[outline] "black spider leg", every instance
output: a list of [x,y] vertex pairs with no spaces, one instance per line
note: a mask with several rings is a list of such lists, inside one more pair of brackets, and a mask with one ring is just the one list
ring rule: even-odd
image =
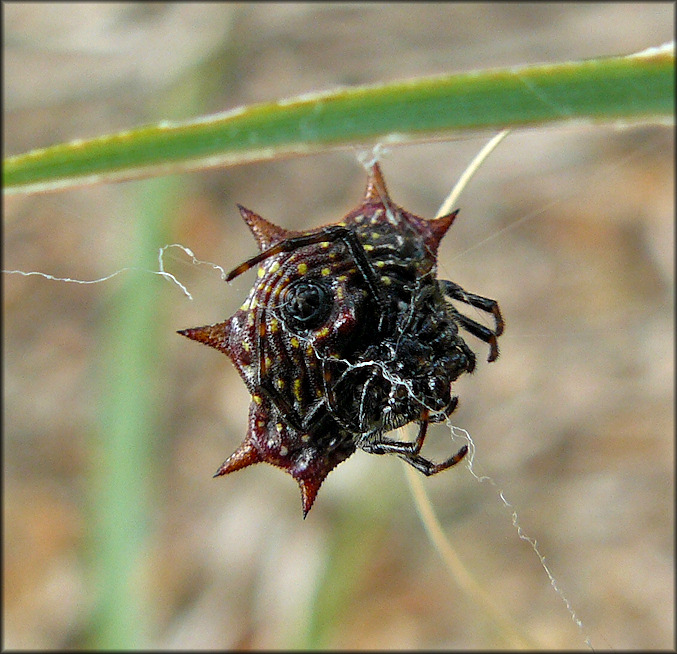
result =
[[[319,429],[327,416],[326,409],[326,399],[323,398],[311,406],[303,418],[298,413],[295,409],[271,382],[264,373],[264,338],[260,328],[263,312],[257,312],[255,328],[257,336],[257,346],[256,350],[259,354],[256,375],[256,388],[266,396],[273,404],[284,421],[293,429],[298,432],[309,432],[311,425],[315,431]],[[319,413],[324,406],[325,414]]]
[[409,309],[404,323],[399,330],[398,339],[395,346],[395,354],[399,349],[400,341],[409,330],[410,326],[416,318],[417,310],[424,302],[427,296],[431,294],[434,289],[432,285],[421,288],[421,277],[417,278],[413,287],[409,286],[405,287],[407,291],[410,291]]
[[282,252],[291,252],[299,248],[318,243],[342,240],[347,247],[358,269],[364,278],[375,301],[380,314],[378,326],[379,333],[386,327],[385,323],[388,317],[386,313],[386,302],[380,281],[359,240],[354,232],[342,226],[334,225],[325,228],[318,232],[305,234],[288,238],[270,247],[244,262],[227,274],[226,281],[230,282],[236,277],[266,259]]
[[[429,422],[427,410],[422,417],[416,439],[412,442],[391,440],[380,435],[375,439],[363,443],[359,446],[366,452],[374,454],[396,454],[413,467],[427,476],[434,475],[455,465],[461,461],[467,453],[469,447],[465,444],[458,452],[445,461],[438,463],[434,463],[419,454],[426,437]],[[452,401],[455,407],[456,403]]]
[[[363,418],[360,419],[360,425],[357,427],[348,423],[341,418],[339,412],[339,403],[336,396],[335,389],[345,376],[345,375],[351,371],[351,367],[349,363],[340,359],[328,359],[322,358],[322,376],[324,388],[324,396],[323,401],[326,402],[328,409],[333,418],[342,428],[351,433],[356,434],[362,434],[364,432],[361,426]],[[338,363],[344,363],[347,367],[333,386],[328,385],[331,378],[331,373],[328,369],[327,362]],[[371,378],[373,378],[376,371],[373,372]]]
[[494,334],[498,337],[503,333],[504,327],[504,321],[502,317],[498,303],[494,300],[465,291],[462,287],[455,283],[447,280],[438,280],[444,294],[452,299],[455,299],[493,314],[495,321],[495,325]]
[[369,386],[375,381],[377,377],[383,377],[381,372],[377,367],[372,367],[371,373],[363,386],[361,394],[358,417],[361,433],[365,431],[363,426],[367,423],[365,412],[366,398],[367,398]]
[[468,292],[453,282],[445,280],[439,280],[440,287],[445,295],[451,299],[457,300],[493,314],[495,322],[494,331],[467,317],[451,307],[454,317],[461,327],[481,340],[489,344],[490,348],[490,353],[487,360],[492,363],[499,355],[497,339],[502,333],[504,328],[504,323],[497,301]]
[[[294,408],[278,390],[267,380],[263,379],[259,383],[258,389],[265,394],[268,399],[273,403],[278,412],[281,417],[291,428],[300,433],[319,430],[328,416],[326,399],[322,398],[310,407],[303,419]],[[324,414],[320,411],[324,409]]]

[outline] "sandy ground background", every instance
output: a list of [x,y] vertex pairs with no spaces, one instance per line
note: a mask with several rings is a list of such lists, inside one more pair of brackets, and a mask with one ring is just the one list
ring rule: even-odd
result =
[[[4,274],[3,637],[6,648],[73,648],[102,645],[93,617],[101,594],[92,539],[98,517],[111,505],[97,499],[92,478],[110,438],[103,406],[117,366],[106,340],[117,330],[115,296],[130,276],[157,301],[157,373],[128,381],[151,395],[152,429],[137,436],[149,457],[139,473],[141,513],[120,511],[119,522],[143,519],[143,538],[122,548],[108,575],[132,567],[130,593],[137,598],[125,643],[138,648],[499,648],[523,646],[582,649],[586,635],[597,649],[674,648],[674,131],[668,126],[621,128],[589,125],[519,131],[502,143],[459,200],[461,214],[440,248],[440,275],[499,301],[507,324],[498,362],[487,366],[482,353],[476,374],[456,385],[461,401],[453,422],[470,433],[476,445],[475,472],[494,481],[479,483],[463,465],[425,482],[446,534],[475,581],[514,622],[500,626],[447,572],[420,523],[399,459],[357,454],[329,475],[307,520],[302,521],[298,488],[290,477],[266,465],[215,481],[210,476],[243,438],[249,397],[227,358],[179,337],[174,330],[224,320],[240,305],[252,281],[246,275],[228,287],[210,268],[190,266],[179,254],[167,264],[196,297],[192,303],[160,276],[127,272],[101,284],[85,286]],[[5,155],[165,119],[184,118],[311,91],[429,74],[631,53],[672,39],[675,7],[670,3],[538,4],[50,4],[3,4]],[[136,218],[150,182],[115,184],[4,200],[3,267],[89,280],[153,259],[163,244],[176,241],[229,270],[256,249],[234,206],[238,201],[286,228],[309,228],[338,219],[361,201],[366,174],[350,151],[174,176],[175,201],[168,212],[165,234],[140,255],[134,247]],[[429,218],[490,133],[390,149],[381,161],[394,202]],[[503,490],[585,628],[581,634],[527,542],[520,541],[498,491]],[[442,425],[430,431],[428,454],[440,457],[457,444]]]

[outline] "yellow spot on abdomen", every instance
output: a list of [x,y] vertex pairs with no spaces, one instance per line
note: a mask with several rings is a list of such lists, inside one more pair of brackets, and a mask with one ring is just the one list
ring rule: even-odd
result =
[[316,332],[316,337],[320,339],[326,338],[329,335],[330,331],[328,327],[324,327],[322,328]]
[[301,380],[302,379],[298,378],[294,380],[293,387],[293,392],[296,399],[300,404],[302,402],[301,385]]
[[303,263],[302,263],[297,266],[298,273],[301,275],[305,275],[307,272],[308,268],[307,264]]

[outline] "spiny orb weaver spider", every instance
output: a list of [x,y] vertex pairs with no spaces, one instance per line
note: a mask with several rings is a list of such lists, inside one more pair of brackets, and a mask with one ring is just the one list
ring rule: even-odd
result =
[[[359,449],[372,454],[395,454],[427,476],[457,464],[467,454],[467,445],[442,463],[434,463],[420,455],[429,423],[445,421],[457,406],[457,397],[451,395],[451,385],[462,373],[475,369],[475,356],[458,332],[460,328],[489,344],[489,363],[498,357],[497,339],[505,326],[496,301],[467,292],[453,282],[436,279],[437,247],[459,211],[433,220],[421,219],[391,202],[378,164],[373,164],[363,203],[340,222],[305,232],[284,230],[238,204],[241,213],[259,245],[260,253],[229,272],[227,282],[259,264],[257,280],[243,306],[227,322],[179,331],[182,335],[218,349],[230,357],[252,396],[247,436],[234,453],[220,466],[217,477],[262,461],[285,469],[300,485],[305,518],[327,473]],[[493,331],[459,312],[449,300],[462,302],[494,315]],[[412,422],[420,425],[414,442],[396,441],[384,434]]]

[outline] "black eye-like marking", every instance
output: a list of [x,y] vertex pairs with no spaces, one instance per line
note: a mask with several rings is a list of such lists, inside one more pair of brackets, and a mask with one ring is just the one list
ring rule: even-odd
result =
[[320,327],[326,320],[331,312],[333,302],[330,292],[324,284],[314,280],[300,280],[288,286],[283,295],[282,302],[282,315],[291,329],[311,330]]

